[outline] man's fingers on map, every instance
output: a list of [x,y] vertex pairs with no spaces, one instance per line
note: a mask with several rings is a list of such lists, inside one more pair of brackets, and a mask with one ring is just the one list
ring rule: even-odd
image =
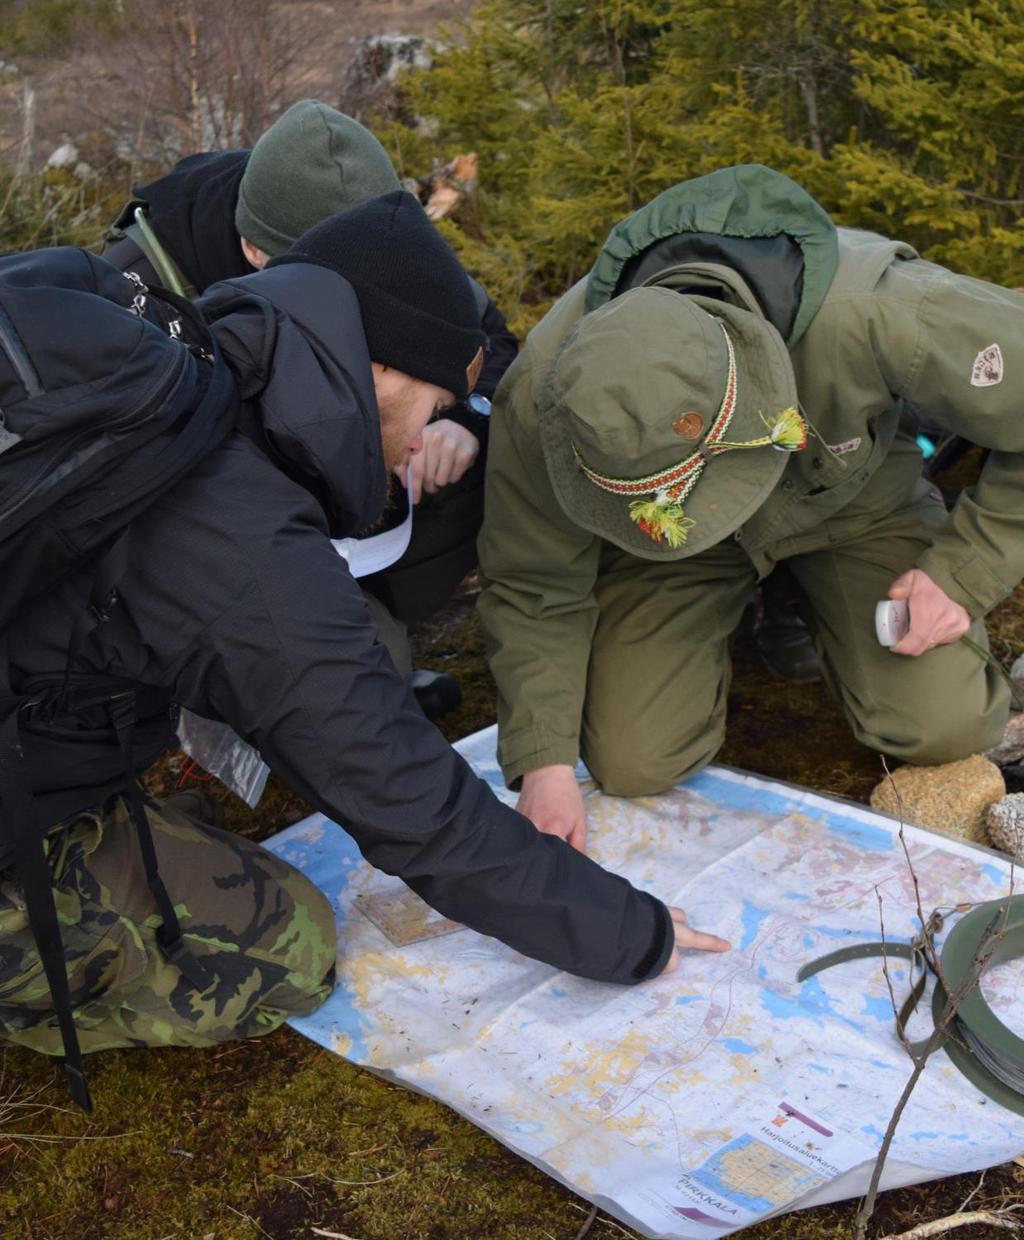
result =
[[662,973],[672,972],[678,966],[680,949],[720,952],[731,950],[731,944],[726,940],[712,934],[693,930],[687,926],[685,911],[674,907],[669,907],[675,933],[675,946]]

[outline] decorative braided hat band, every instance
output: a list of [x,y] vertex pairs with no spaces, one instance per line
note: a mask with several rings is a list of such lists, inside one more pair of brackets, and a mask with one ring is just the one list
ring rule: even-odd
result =
[[630,517],[646,535],[656,542],[667,541],[670,547],[676,548],[685,544],[688,531],[696,522],[684,514],[683,504],[698,481],[706,465],[716,455],[727,450],[770,446],[785,452],[799,451],[805,447],[807,439],[806,424],[794,407],[789,407],[770,419],[760,415],[768,430],[767,435],[749,441],[729,441],[724,438],[735,409],[738,391],[736,360],[732,341],[724,326],[719,323],[725,339],[728,361],[726,384],[724,396],[703,444],[681,462],[665,470],[637,479],[618,479],[599,474],[588,467],[574,444],[573,450],[578,466],[592,483],[605,491],[622,496],[646,496],[650,498],[633,500],[628,508]]

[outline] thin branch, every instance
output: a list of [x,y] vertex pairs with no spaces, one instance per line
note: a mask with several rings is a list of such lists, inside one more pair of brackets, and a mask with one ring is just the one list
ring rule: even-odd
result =
[[[899,1040],[906,1050],[910,1053],[910,1045],[899,1019],[899,1007],[897,1003],[888,964],[882,896],[879,888],[876,884],[874,889],[878,906],[881,937],[883,948],[882,957],[883,961],[882,968],[888,991]],[[911,960],[909,970],[912,982],[913,966],[913,960]]]
[[[960,1005],[976,987],[984,973],[997,943],[1003,937],[1010,912],[1015,873],[1011,869],[1009,894],[992,916],[980,937],[968,969],[958,986],[951,991],[943,975],[934,940],[935,932],[943,925],[937,909],[931,917],[925,918],[920,896],[920,886],[905,839],[902,800],[883,755],[881,762],[895,793],[899,815],[899,836],[913,883],[917,913],[921,929],[919,935],[922,953],[946,992],[946,1001],[930,1036],[917,1058],[912,1055],[914,1067],[890,1117],[872,1173],[867,1191],[856,1216],[854,1234],[856,1240],[865,1240],[868,1224],[873,1214],[883,1169],[902,1115],[931,1055],[952,1032]],[[906,1232],[906,1238],[939,1234],[941,1229],[937,1231]],[[894,997],[884,956],[883,968],[893,1003]],[[881,919],[882,901],[876,888]],[[884,921],[882,931],[884,944]]]
[[957,187],[956,192],[965,197],[974,200],[979,201],[987,205],[1010,206],[1024,206],[1024,199],[1020,198],[1008,199],[992,197]]
[[867,1225],[873,1213],[881,1176],[898,1124],[931,1054],[939,1047],[965,998],[972,992],[986,968],[1004,927],[999,924],[1001,915],[1003,926],[1009,913],[1009,899],[1002,908],[994,914],[984,930],[967,973],[954,992],[947,994],[947,1000],[931,1034],[920,1055],[914,1062],[914,1068],[891,1115],[872,1173],[868,1189],[857,1215],[855,1225],[855,1240],[865,1240]]
[[965,1226],[985,1224],[998,1229],[1017,1232],[1021,1230],[1021,1222],[1010,1216],[1009,1211],[984,1211],[961,1212],[930,1222],[922,1223],[902,1233],[890,1233],[879,1240],[925,1240]]
[[236,1209],[228,1203],[225,1203],[230,1211],[254,1226],[259,1232],[269,1240],[275,1240],[260,1224],[257,1220],[247,1213]]
[[963,1201],[959,1207],[957,1213],[963,1213],[968,1205],[983,1187],[987,1169],[983,1169],[980,1174],[979,1180],[977,1184]]
[[598,1214],[598,1207],[594,1205],[591,1210],[586,1219],[575,1235],[574,1240],[583,1240],[589,1234]]

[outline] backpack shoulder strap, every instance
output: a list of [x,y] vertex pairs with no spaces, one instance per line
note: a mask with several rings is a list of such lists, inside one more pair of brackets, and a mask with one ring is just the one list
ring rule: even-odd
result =
[[122,228],[123,235],[135,243],[150,262],[165,287],[181,296],[192,300],[198,296],[198,290],[187,280],[174,260],[157,236],[147,216],[143,204],[134,208],[131,222]]
[[64,1049],[63,1065],[72,1099],[88,1113],[92,1106],[72,1011],[72,1004],[60,928],[54,900],[51,876],[44,843],[44,834],[38,827],[33,796],[28,784],[18,726],[18,712],[21,702],[11,691],[8,676],[7,641],[4,635],[0,640],[0,796],[5,822],[5,830],[23,890],[27,915],[50,991]]

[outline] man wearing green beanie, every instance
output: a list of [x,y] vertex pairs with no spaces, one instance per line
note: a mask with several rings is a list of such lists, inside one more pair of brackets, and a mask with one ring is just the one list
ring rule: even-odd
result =
[[[356,120],[317,100],[303,100],[291,106],[249,150],[216,151],[186,156],[166,175],[137,188],[110,231],[104,257],[122,270],[136,274],[148,285],[165,286],[193,299],[219,281],[252,273],[286,252],[301,235],[335,213],[399,188],[399,177],[379,140]],[[432,718],[459,703],[459,686],[451,675],[413,669],[406,626],[441,608],[476,561],[475,545],[483,514],[483,484],[490,399],[518,348],[503,316],[481,287],[470,280],[489,349],[475,393],[428,427],[422,452],[413,461],[409,501],[416,505],[410,548],[396,566],[361,581],[374,620],[399,669],[408,675],[423,709]],[[389,519],[397,521],[405,517],[400,503]]]

